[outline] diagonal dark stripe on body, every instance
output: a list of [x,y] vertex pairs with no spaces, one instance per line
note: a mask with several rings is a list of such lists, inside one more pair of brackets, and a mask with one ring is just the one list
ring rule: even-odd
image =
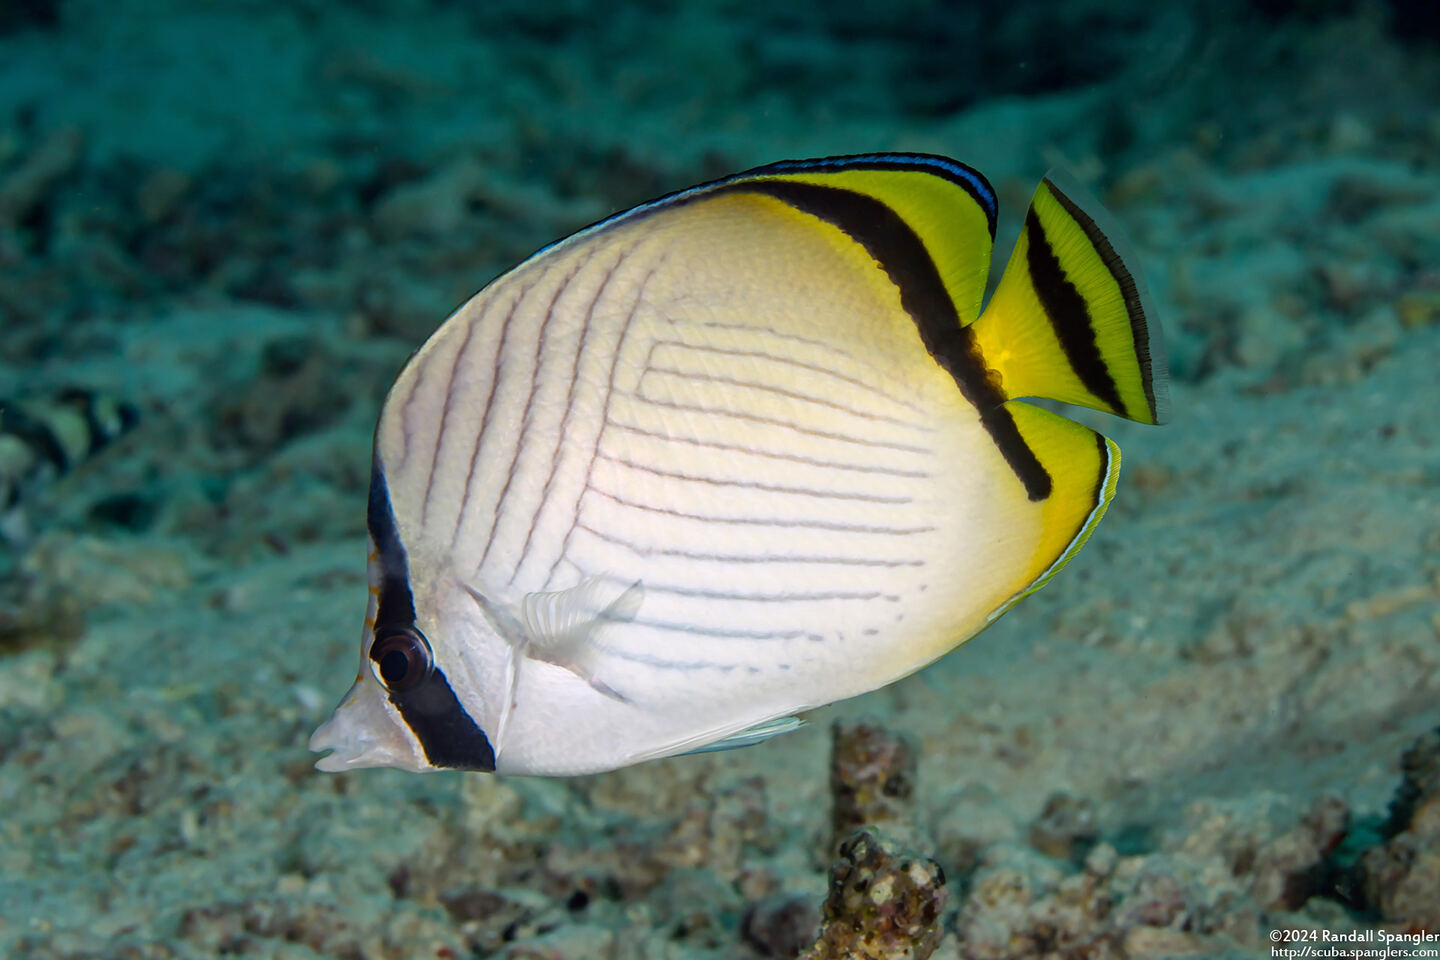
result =
[[1033,502],[1047,498],[1054,487],[1050,476],[1023,438],[1004,404],[1006,398],[988,371],[971,329],[961,325],[957,311],[925,246],[913,230],[891,207],[872,197],[853,191],[790,181],[761,181],[720,188],[719,192],[750,192],[768,195],[839,228],[867,250],[898,288],[902,305],[912,319],[927,351],[954,379],[963,396],[979,411],[981,423]]
[[605,395],[601,407],[601,427],[596,433],[584,473],[585,482],[576,498],[570,527],[561,543],[561,549],[546,578],[545,585],[547,590],[561,562],[568,561],[579,570],[579,565],[569,559],[568,553],[580,515],[580,504],[589,486],[605,425],[608,420],[611,399],[614,393],[618,366],[630,335],[631,327],[651,279],[664,263],[663,256],[646,274],[639,284],[635,298],[621,327],[614,351],[611,356]]
[[421,506],[421,527],[427,526],[429,508],[445,434],[450,416],[455,392],[455,378],[472,339],[478,321],[467,324],[463,341],[457,349],[453,358],[449,374],[445,382],[446,394],[437,431],[430,470],[427,476],[426,487]]
[[[452,550],[458,545],[460,533],[464,528],[471,498],[474,491],[475,476],[480,464],[482,445],[491,420],[492,412],[505,366],[503,360],[512,320],[530,289],[528,285],[518,293],[509,308],[502,324],[491,373],[490,387],[485,402],[480,426],[474,437],[469,466],[460,508],[451,543]],[[487,541],[493,534],[498,517],[498,513],[492,519]]]
[[498,496],[490,533],[486,539],[485,546],[476,568],[477,572],[484,567],[496,539],[495,535],[499,520],[502,515],[528,439],[532,431],[532,412],[544,372],[547,334],[557,303],[575,277],[595,255],[594,250],[571,269],[558,283],[542,318],[537,335],[530,386],[516,438],[514,451]]
[[530,551],[539,518],[551,496],[575,404],[581,360],[584,355],[594,321],[594,311],[616,273],[629,254],[628,250],[622,249],[615,262],[608,269],[586,309],[585,319],[573,359],[565,409],[557,431],[550,471],[533,515],[522,547],[521,554],[512,571],[509,583],[513,584]]
[[[428,760],[433,766],[493,772],[495,766],[494,750],[485,733],[466,711],[440,669],[435,666],[429,676],[414,689],[401,694],[391,692],[387,695],[420,743]],[[385,478],[383,465],[377,457],[373,469],[367,512],[367,526],[381,566],[381,585],[376,614],[376,635],[398,628],[414,628],[416,612],[408,577],[408,559],[400,538]]]

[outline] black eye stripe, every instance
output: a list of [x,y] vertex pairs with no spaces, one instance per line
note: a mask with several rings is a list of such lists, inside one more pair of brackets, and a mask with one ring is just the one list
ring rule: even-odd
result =
[[[494,772],[496,755],[486,735],[460,702],[442,670],[434,664],[426,641],[415,626],[416,612],[408,578],[408,559],[400,538],[382,466],[377,453],[369,497],[367,523],[382,572],[377,613],[376,641],[367,654],[375,665],[390,700],[421,745],[428,762],[436,767]],[[418,637],[424,646],[425,670],[411,687],[409,674],[395,691],[385,680],[384,656],[390,651],[382,648],[382,642],[403,636]]]

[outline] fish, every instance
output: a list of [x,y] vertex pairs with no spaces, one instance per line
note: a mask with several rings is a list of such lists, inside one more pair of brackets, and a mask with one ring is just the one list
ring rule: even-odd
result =
[[356,681],[308,743],[322,772],[377,766],[552,776],[594,773],[679,754],[749,745],[800,727],[810,710],[882,687],[922,668],[977,634],[1052,578],[1088,539],[1117,489],[1120,449],[1100,432],[1024,398],[1044,398],[1154,425],[1169,419],[1163,340],[1134,258],[1104,211],[1060,172],[1037,186],[1008,265],[982,312],[998,213],[995,189],[971,166],[937,155],[877,153],[770,164],[682,190],[607,218],[544,248],[493,281],[446,319],[401,369],[378,415],[368,502],[369,596]]
[[28,539],[34,522],[23,507],[43,489],[100,452],[135,427],[139,420],[139,409],[104,392],[73,385],[24,397],[0,398],[0,541],[21,542]]

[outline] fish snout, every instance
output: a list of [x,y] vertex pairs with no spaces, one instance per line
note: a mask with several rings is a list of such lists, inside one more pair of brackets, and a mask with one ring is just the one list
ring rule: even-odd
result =
[[314,752],[332,751],[314,764],[321,772],[338,772],[369,767],[393,767],[418,772],[432,769],[412,735],[384,694],[374,682],[362,677],[346,694],[329,719],[316,729],[309,740],[308,749]]

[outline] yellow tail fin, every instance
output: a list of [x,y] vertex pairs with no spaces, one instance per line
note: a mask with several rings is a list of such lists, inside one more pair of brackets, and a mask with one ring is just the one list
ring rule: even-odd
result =
[[1168,420],[1169,403],[1164,355],[1159,325],[1152,321],[1144,285],[1122,238],[1101,208],[1066,178],[1052,171],[1037,188],[1018,241],[995,294],[973,329],[988,367],[999,374],[1005,397],[1044,397],[1097,409],[1136,421],[1157,424]]

